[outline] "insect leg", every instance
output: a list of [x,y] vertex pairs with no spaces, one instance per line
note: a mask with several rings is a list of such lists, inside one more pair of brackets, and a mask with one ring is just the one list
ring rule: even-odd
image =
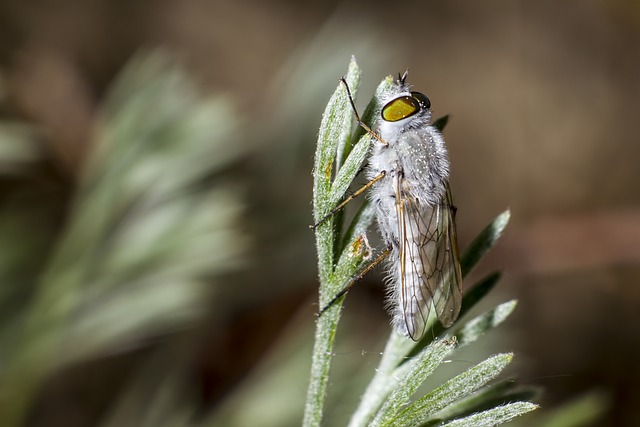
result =
[[389,144],[385,141],[377,134],[365,123],[362,120],[357,110],[349,87],[344,77],[343,76],[340,80],[344,85],[348,95],[348,98],[357,121],[358,125],[362,127],[368,133],[373,137],[386,146]]
[[361,279],[370,271],[379,264],[385,258],[389,255],[391,251],[391,247],[389,247],[379,255],[368,265],[359,273],[356,276],[352,277],[344,288],[334,296],[318,314],[318,318],[335,303],[342,297]]
[[308,227],[313,230],[314,230],[321,224],[345,206],[351,201],[360,195],[374,184],[385,176],[386,172],[383,171],[375,177],[353,193],[349,196],[343,201],[339,204],[331,211],[323,217],[316,223]]

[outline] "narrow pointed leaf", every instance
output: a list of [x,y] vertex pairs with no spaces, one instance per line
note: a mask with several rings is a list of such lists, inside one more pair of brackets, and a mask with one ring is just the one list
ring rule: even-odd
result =
[[[329,196],[331,189],[334,164],[338,146],[345,144],[351,133],[353,120],[353,114],[344,85],[339,82],[334,93],[330,99],[324,112],[319,131],[313,174],[314,180],[314,221],[319,221],[322,217],[330,212],[332,208]],[[352,59],[346,79],[353,85],[352,90],[357,90],[357,80],[353,76],[360,73],[356,63]]]
[[428,347],[417,357],[413,359],[396,370],[393,377],[398,378],[396,389],[389,395],[372,424],[372,426],[384,425],[394,418],[398,411],[405,406],[418,388],[426,379],[442,362],[447,355],[454,349],[455,345],[452,341],[442,340],[433,343]]
[[497,376],[510,362],[513,356],[510,354],[499,354],[488,359],[482,362],[450,380],[423,397],[417,400],[394,419],[382,425],[389,426],[412,426],[419,425],[429,420],[429,417],[449,404],[473,392],[487,383]]
[[[353,134],[353,127],[354,123],[351,104],[349,103],[348,107],[351,112],[349,116],[349,126],[344,126],[343,130],[339,135],[338,140],[338,144],[336,148],[336,166],[339,171],[343,167],[343,163],[347,157],[348,158],[353,147]],[[352,57],[349,65],[347,74],[345,78],[354,101],[357,97],[360,82],[361,74],[354,56]],[[347,92],[343,86],[343,91]]]
[[471,395],[464,398],[448,406],[437,413],[436,417],[442,420],[451,420],[464,417],[502,405],[513,402],[522,401],[530,401],[536,399],[539,394],[539,390],[533,387],[522,387],[513,379],[507,379],[493,384],[489,384]]
[[450,115],[446,115],[439,118],[432,123],[432,127],[433,126],[441,132],[442,132],[448,123]]
[[466,427],[470,426],[479,427],[490,427],[506,423],[519,416],[537,409],[538,405],[528,402],[514,402],[472,415],[443,424],[442,427]]
[[488,252],[502,235],[510,219],[510,211],[506,210],[495,218],[471,243],[464,253],[461,258],[461,268],[463,277],[465,277],[483,256]]
[[329,196],[330,204],[336,206],[344,196],[347,190],[360,170],[368,152],[371,140],[370,135],[364,135],[353,148],[342,167],[340,168],[334,181],[333,182]]
[[455,332],[457,338],[460,345],[467,345],[477,340],[482,335],[489,330],[495,327],[504,321],[513,311],[517,304],[516,299],[499,305],[493,309],[471,320]]

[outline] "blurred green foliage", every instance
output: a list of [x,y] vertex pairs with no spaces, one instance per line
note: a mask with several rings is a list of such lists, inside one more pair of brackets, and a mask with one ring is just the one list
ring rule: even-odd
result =
[[[0,213],[0,247],[3,254],[0,264],[2,321],[0,426],[18,425],[37,395],[38,389],[51,374],[68,365],[118,351],[153,337],[179,330],[201,318],[215,301],[216,291],[223,284],[219,276],[240,267],[249,239],[237,228],[244,204],[238,187],[218,175],[248,149],[240,133],[240,123],[228,100],[222,97],[202,98],[183,70],[159,52],[134,58],[114,83],[102,107],[91,144],[91,152],[67,212],[61,233],[45,236],[37,230],[36,214],[9,200]],[[28,134],[14,125],[1,128],[2,164],[17,164],[27,156]]]

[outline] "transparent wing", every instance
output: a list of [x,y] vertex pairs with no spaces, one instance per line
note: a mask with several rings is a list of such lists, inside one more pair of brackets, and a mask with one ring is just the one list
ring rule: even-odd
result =
[[401,307],[407,331],[410,337],[417,341],[422,337],[430,311],[434,310],[443,327],[449,327],[457,318],[461,308],[462,290],[462,281],[455,223],[455,208],[452,203],[451,194],[447,183],[445,194],[440,203],[434,206],[421,205],[417,200],[401,188],[396,188],[396,195],[400,197],[396,205],[399,226],[400,288]]

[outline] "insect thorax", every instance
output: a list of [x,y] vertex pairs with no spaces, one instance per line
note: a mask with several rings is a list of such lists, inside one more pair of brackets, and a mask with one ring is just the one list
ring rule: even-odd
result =
[[379,197],[395,197],[398,180],[400,181],[400,187],[409,196],[415,198],[422,204],[433,205],[439,203],[444,193],[449,173],[449,162],[443,139],[439,132],[433,126],[427,126],[421,129],[412,129],[402,132],[395,140],[391,139],[387,141],[388,146],[381,143],[374,143],[369,162],[369,170],[368,174],[370,179],[384,171],[387,175],[375,186]]

